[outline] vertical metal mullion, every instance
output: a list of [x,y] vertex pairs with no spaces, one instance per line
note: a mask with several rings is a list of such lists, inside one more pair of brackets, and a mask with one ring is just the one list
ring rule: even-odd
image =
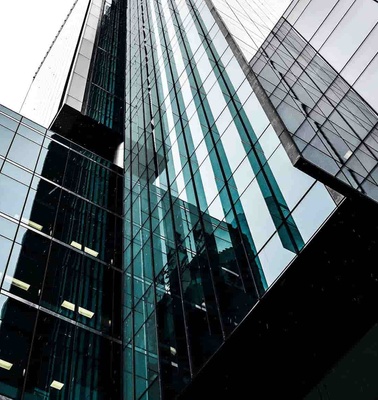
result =
[[[285,226],[291,242],[296,251],[297,254],[300,250],[292,233],[290,227],[287,226],[287,218],[284,216],[274,190],[273,191],[272,185],[266,174],[264,167],[269,164],[266,162],[263,164],[259,156],[256,151],[255,146],[252,141],[248,133],[244,119],[240,115],[239,109],[236,104],[234,98],[230,89],[227,83],[222,74],[220,74],[229,96],[238,116],[249,141],[251,146],[251,149],[257,162],[260,168],[259,174],[260,172],[264,177],[265,182],[269,189],[272,194],[273,199],[282,222],[279,227],[275,228],[279,232],[279,228]],[[217,59],[214,55],[213,46],[207,36],[199,17],[198,16],[195,7],[192,3],[192,0],[186,0],[189,4],[200,28],[205,39],[209,46],[209,49],[213,56],[216,65],[218,65]]]
[[[156,331],[155,333],[156,343],[158,362],[158,369],[159,389],[160,397],[162,397],[161,380],[160,355],[160,350],[158,334],[157,302],[157,298],[156,279],[157,277],[155,267],[154,241],[153,236],[152,214],[151,199],[150,188],[148,184],[148,194],[149,214],[150,236],[151,258],[152,262],[153,280],[154,306],[155,306],[154,315]],[[153,49],[152,32],[149,13],[148,1],[146,1],[146,12],[148,24],[149,32],[149,39],[151,50],[151,54],[153,73],[153,78],[157,89],[155,62],[154,52]],[[152,110],[151,97],[150,100],[150,105],[149,103],[150,110],[151,120],[153,116]],[[147,169],[147,180],[149,183],[149,175]],[[155,166],[156,170],[158,167],[157,162],[156,160]],[[154,135],[153,130],[150,135]],[[158,90],[156,90],[157,94],[158,97]],[[147,155],[147,148],[146,150],[146,157]]]
[[[185,309],[183,292],[182,287],[181,272],[179,267],[180,265],[180,261],[179,256],[177,250],[179,247],[178,239],[176,235],[174,235],[174,238],[176,250],[175,252],[177,267],[177,273],[179,284],[179,289],[181,300],[181,304],[183,316],[184,326],[186,341],[188,356],[189,367],[191,376],[194,376],[192,361],[191,356],[189,335],[188,330],[188,326]],[[163,23],[163,12],[160,7],[159,1],[156,1],[158,12],[159,10],[159,17],[162,35],[166,49],[167,58],[168,62],[169,70],[172,81],[174,96],[178,110],[180,110],[180,105],[178,101],[177,93],[171,61],[171,58],[168,49],[169,47],[164,28],[165,26]],[[193,189],[198,209],[200,210],[198,197],[194,182],[193,175],[192,167],[190,162],[188,162],[191,177],[193,184]],[[180,111],[179,121],[181,128],[184,141],[185,149],[188,156],[189,156],[188,148],[186,139],[184,133],[184,129]],[[173,203],[170,193],[169,199],[170,201],[170,206],[172,217],[172,223],[174,228],[174,232],[176,232],[175,223],[175,219]],[[201,218],[199,211],[199,216],[201,220]]]
[[[210,121],[205,109],[203,102],[203,96],[201,93],[200,88],[194,73],[194,68],[192,58],[190,56],[186,46],[186,42],[184,39],[180,22],[176,16],[177,25],[183,40],[183,46],[184,46],[186,55],[189,61],[188,65],[189,65],[193,78],[199,97],[200,102],[203,109],[209,136],[212,142],[213,147],[218,161],[219,168],[221,172],[223,179],[225,183],[225,187],[235,219],[238,228],[238,232],[241,242],[243,246],[244,254],[248,264],[249,265],[248,257],[246,251],[244,243],[242,239],[239,219],[234,205],[231,193],[226,176],[224,168],[222,164],[217,143],[212,133]],[[255,279],[254,275],[250,267],[249,268],[254,286],[256,292],[259,297],[260,294]],[[238,261],[237,264],[239,272],[244,290],[247,292],[246,286],[243,278],[243,274],[241,270]]]

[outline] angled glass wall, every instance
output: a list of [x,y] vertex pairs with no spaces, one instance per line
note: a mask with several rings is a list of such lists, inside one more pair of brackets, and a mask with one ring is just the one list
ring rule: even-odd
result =
[[291,142],[299,156],[298,167],[325,181],[328,185],[346,193],[355,190],[377,201],[378,197],[378,135],[378,115],[369,105],[315,50],[285,19],[281,19],[250,63],[263,89],[269,98],[272,105],[285,125]]
[[0,276],[1,281],[0,300],[0,394],[12,399],[119,399],[121,394],[121,322],[122,276],[121,272],[122,176],[120,169],[102,158],[19,115],[1,106],[0,111],[0,238],[1,255]]
[[266,0],[262,1],[258,0],[207,0],[208,4],[213,4],[223,21],[226,25],[230,33],[234,38],[238,46],[248,62],[253,57],[291,2],[291,0]]
[[294,168],[217,23],[204,0],[131,0],[127,10],[127,55],[126,84],[124,272],[124,399],[172,399],[190,380],[230,334],[336,207],[326,188],[318,182]]

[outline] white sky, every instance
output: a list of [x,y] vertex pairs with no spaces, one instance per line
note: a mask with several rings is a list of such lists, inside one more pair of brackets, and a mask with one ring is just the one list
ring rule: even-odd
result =
[[[0,68],[0,103],[18,112],[35,73],[75,0],[0,0],[0,53],[1,57]],[[291,0],[281,0],[287,3]]]
[[33,77],[54,38],[73,4],[75,0],[0,0],[0,52],[1,56],[0,69],[0,103],[14,110],[19,111]]

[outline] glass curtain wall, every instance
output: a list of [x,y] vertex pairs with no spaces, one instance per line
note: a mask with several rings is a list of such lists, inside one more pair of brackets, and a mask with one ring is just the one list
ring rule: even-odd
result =
[[103,2],[102,9],[102,13],[97,31],[97,35],[91,67],[88,78],[84,113],[104,125],[120,133],[124,130],[124,100],[125,62],[126,20],[125,16],[126,10],[126,1],[122,0],[108,0]]
[[187,384],[203,364],[219,347],[335,208],[335,204],[323,185],[294,168],[209,9],[203,0],[131,0],[127,10],[127,34],[125,162],[124,289],[125,296],[123,329],[124,349],[124,399],[170,399]]
[[121,395],[121,302],[122,294],[121,279],[121,234],[122,224],[121,209],[122,177],[121,170],[100,157],[19,115],[1,106],[0,111],[0,275],[1,283],[0,306],[0,394],[13,399],[119,399]]
[[361,193],[377,201],[378,169],[377,163],[378,153],[378,115],[367,103],[337,72],[283,17],[276,26],[250,63],[260,83],[287,129],[292,140],[292,144],[308,165],[313,165],[328,175],[328,181],[345,191],[347,187],[357,190]]
[[231,33],[247,61],[253,57],[286,9],[292,0],[211,0],[217,11]]

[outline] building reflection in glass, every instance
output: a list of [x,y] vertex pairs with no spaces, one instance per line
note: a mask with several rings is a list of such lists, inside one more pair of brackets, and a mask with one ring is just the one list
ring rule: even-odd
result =
[[0,180],[1,192],[0,209],[1,283],[2,293],[0,299],[1,314],[0,337],[0,393],[13,399],[119,399],[121,391],[120,371],[121,367],[121,299],[122,279],[120,262],[121,258],[121,222],[120,201],[122,186],[116,187],[121,180],[118,169],[109,162],[63,138],[2,108],[0,131],[12,137],[8,142],[8,150],[2,153]]

